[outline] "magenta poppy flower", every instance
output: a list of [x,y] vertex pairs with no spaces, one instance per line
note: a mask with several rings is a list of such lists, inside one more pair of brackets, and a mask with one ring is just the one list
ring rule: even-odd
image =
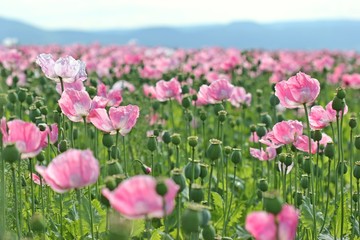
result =
[[296,210],[293,206],[286,204],[282,207],[282,208],[281,212],[277,215],[278,225],[278,234],[279,240],[291,240],[295,239],[298,222],[299,216],[298,210]]
[[295,108],[303,106],[303,104],[308,104],[314,102],[320,92],[320,84],[318,80],[310,77],[309,75],[299,72],[294,76],[290,77],[287,81],[282,81],[276,84],[275,89],[275,95],[280,99],[280,104],[287,108]]
[[[305,152],[309,152],[309,140],[308,136],[304,135],[300,135],[293,144],[298,150]],[[317,145],[311,138],[311,153],[314,154],[317,152]]]
[[96,182],[98,178],[100,169],[99,168],[99,163],[95,158],[90,150],[84,150],[70,149],[65,152],[59,155],[53,159],[47,167],[43,166],[36,165],[35,170],[44,178],[46,182],[55,192],[62,193],[66,192],[72,189],[78,189],[92,184]]
[[[163,197],[157,194],[156,190],[157,180],[151,176],[139,175],[123,181],[112,193],[107,189],[103,189],[102,193],[109,201],[112,207],[124,216],[128,218],[136,219],[137,218],[161,218],[164,216],[163,201]],[[166,215],[170,214],[173,210],[175,206],[175,200],[179,187],[172,179],[165,179],[165,183],[167,187],[167,192],[164,197],[165,199],[165,209]]]
[[260,142],[265,144],[269,146],[277,148],[278,147],[287,144],[291,144],[296,141],[296,140],[299,136],[303,134],[303,126],[301,122],[294,120],[291,120],[287,121],[283,121],[275,124],[273,127],[272,131],[268,132],[261,140],[260,138]]
[[39,129],[35,124],[29,122],[25,122],[21,120],[13,120],[6,123],[6,119],[2,117],[1,122],[1,130],[3,137],[3,142],[5,146],[7,145],[14,144],[18,150],[21,154],[22,159],[34,157],[41,151],[44,146],[44,142],[46,141],[47,133],[46,131],[42,132]]
[[[320,130],[324,128],[330,124],[331,123],[336,122],[336,115],[337,111],[332,108],[332,101],[331,101],[327,104],[325,109],[321,106],[313,106],[310,111],[309,116],[310,127],[315,130]],[[348,108],[346,104],[344,110],[344,115],[348,112]],[[341,110],[340,115],[341,117],[342,112]]]
[[230,99],[234,89],[234,86],[228,82],[229,81],[222,79],[220,79],[211,83],[208,89],[208,95],[213,99],[218,102]]
[[177,99],[178,101],[181,97],[180,95],[182,91],[181,86],[177,79],[175,78],[173,78],[169,81],[167,81],[161,80],[157,82],[155,88],[156,92],[156,96],[157,100],[162,102],[165,101],[172,99]]
[[51,54],[41,54],[36,58],[36,63],[40,66],[46,77],[55,81],[59,82],[60,78],[65,82],[70,83],[78,80],[82,81],[86,80],[87,76],[85,69],[85,63],[79,60],[75,60],[72,56],[67,56],[59,59],[55,61]]
[[264,211],[260,211],[258,212],[253,212],[251,213],[246,217],[245,228],[256,240],[276,240],[277,229],[275,221],[275,216],[272,214],[268,213]]
[[246,217],[245,228],[256,240],[294,240],[298,223],[299,215],[298,211],[292,206],[287,204],[283,204],[281,212],[276,215],[267,212],[261,211],[251,213]]
[[97,95],[105,99],[107,103],[106,102],[106,106],[110,107],[113,106],[118,107],[122,101],[121,90],[119,89],[114,90],[114,89],[108,91],[107,87],[105,84],[101,83],[99,83],[97,89]]
[[136,123],[139,116],[139,107],[135,105],[126,105],[128,106],[111,107],[108,114],[105,108],[97,108],[92,110],[88,118],[91,123],[97,128],[102,131],[107,132],[111,134],[118,132],[123,136],[129,133]]
[[84,120],[82,119],[87,117],[91,108],[91,105],[92,101],[89,95],[86,91],[78,91],[74,89],[66,89],[62,94],[60,100],[59,98],[58,102],[63,114],[67,116],[71,121],[75,122],[79,122],[83,121]]
[[277,154],[276,152],[276,148],[268,147],[265,150],[265,152],[262,148],[261,150],[253,148],[250,148],[250,154],[255,158],[259,159],[261,161],[266,161],[271,160],[275,158]]

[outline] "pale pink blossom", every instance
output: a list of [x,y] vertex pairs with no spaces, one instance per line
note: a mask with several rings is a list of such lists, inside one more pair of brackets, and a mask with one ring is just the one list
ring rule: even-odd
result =
[[181,92],[182,92],[180,83],[179,82],[176,78],[173,78],[169,81],[167,81],[161,80],[157,82],[155,88],[156,92],[156,96],[157,100],[162,101],[160,102],[166,101],[171,99],[175,99],[179,100],[181,96],[180,97]]
[[90,111],[92,102],[90,97],[88,93],[85,91],[78,91],[74,89],[66,89],[62,94],[60,100],[59,98],[58,102],[63,114],[67,116],[71,121],[75,122],[79,122],[83,121],[83,119],[87,117]]
[[66,192],[72,189],[79,189],[89,185],[93,184],[97,181],[99,174],[100,170],[99,163],[95,158],[90,150],[84,150],[70,149],[65,152],[59,155],[53,159],[47,167],[38,165],[35,166],[36,171],[44,178],[46,182],[55,192],[62,193]]
[[276,151],[276,149],[271,147],[267,147],[264,151],[264,149],[258,150],[260,149],[250,148],[250,152],[251,156],[260,160],[261,161],[266,161],[271,160],[275,158],[277,154]]
[[137,219],[135,218],[162,218],[164,214],[168,215],[172,212],[175,206],[175,200],[179,187],[172,179],[167,179],[163,182],[167,185],[167,192],[164,197],[165,203],[165,214],[164,212],[163,199],[156,191],[157,180],[150,176],[138,175],[123,181],[115,190],[111,192],[107,189],[103,189],[102,193],[109,201],[113,208],[127,218]]

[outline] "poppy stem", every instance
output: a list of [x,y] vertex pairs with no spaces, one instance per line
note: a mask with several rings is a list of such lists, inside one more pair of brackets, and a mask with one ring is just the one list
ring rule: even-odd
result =
[[89,206],[90,220],[90,224],[89,222],[91,233],[91,238],[94,239],[93,223],[93,213],[91,197],[91,188],[89,185],[88,190]]
[[17,189],[16,176],[15,172],[15,168],[14,164],[11,165],[12,177],[13,184],[14,198],[14,206],[15,210],[16,222],[17,235],[18,239],[21,239],[21,227],[19,217],[18,200]]
[[81,234],[80,240],[83,236],[83,232],[82,215],[82,205],[81,194],[81,190],[79,189],[77,189],[75,190],[78,203],[79,207],[78,205],[78,213],[80,229],[80,236]]
[[34,215],[35,211],[35,201],[34,192],[34,188],[33,183],[34,185],[33,178],[33,173],[32,158],[30,158],[29,161],[30,176],[31,180],[30,186],[31,190],[31,203],[32,215]]

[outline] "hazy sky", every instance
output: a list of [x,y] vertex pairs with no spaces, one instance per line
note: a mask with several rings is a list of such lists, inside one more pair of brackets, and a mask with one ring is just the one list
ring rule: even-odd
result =
[[82,29],[86,30],[95,29],[128,28],[154,26],[174,26],[219,23],[227,23],[240,20],[249,20],[259,22],[268,22],[292,20],[335,19],[360,19],[360,0],[234,0],[180,0],[176,1],[168,0],[1,0],[0,16],[21,20],[45,29]]

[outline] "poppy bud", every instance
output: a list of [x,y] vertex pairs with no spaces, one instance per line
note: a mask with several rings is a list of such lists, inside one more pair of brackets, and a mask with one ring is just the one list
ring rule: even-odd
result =
[[190,234],[193,232],[199,232],[199,228],[201,224],[202,220],[201,207],[197,205],[191,204],[190,204],[187,209],[183,212],[181,219],[181,224],[182,228],[185,233]]
[[356,149],[360,150],[360,136],[358,135],[359,136],[355,136],[355,141],[354,142]]
[[186,109],[188,109],[191,105],[191,101],[189,97],[184,97],[182,100],[182,106]]
[[200,114],[200,119],[201,121],[205,121],[207,118],[206,112],[205,111],[201,111]]
[[208,225],[204,226],[204,227],[202,231],[202,236],[204,240],[214,240],[216,235],[215,228],[211,225]]
[[200,163],[200,178],[204,179],[208,174],[208,165],[203,163]]
[[68,144],[67,140],[61,140],[58,145],[58,149],[61,153],[65,152],[68,148]]
[[315,129],[314,134],[313,140],[317,142],[321,140],[322,138],[322,134],[320,130],[316,130]]
[[165,196],[168,191],[168,189],[166,185],[163,181],[158,181],[156,185],[156,190],[157,194],[163,197]]
[[261,116],[261,121],[267,128],[271,128],[270,127],[272,124],[272,120],[271,116],[267,113],[262,113]]
[[224,149],[225,156],[226,154],[227,156],[231,154],[232,150],[232,147],[229,146],[225,146]]
[[18,92],[18,98],[19,102],[23,103],[26,99],[27,92],[28,90],[24,88],[20,88]]
[[218,112],[218,119],[222,124],[226,119],[227,112],[224,110],[222,110]]
[[270,97],[270,104],[273,108],[274,107],[280,103],[279,98],[274,94],[273,93]]
[[355,162],[355,165],[353,171],[353,175],[358,181],[360,178],[360,161],[356,161],[358,162]]
[[143,163],[141,167],[144,174],[149,175],[152,171],[152,169],[148,166],[144,164]]
[[324,151],[325,156],[331,159],[333,159],[335,154],[335,150],[334,145],[331,141],[330,143],[327,143],[327,144]]
[[15,104],[17,101],[18,97],[15,91],[11,91],[9,92],[7,97],[9,102],[13,104]]
[[204,207],[202,210],[202,220],[201,227],[204,227],[208,225],[211,219],[211,214],[209,210],[209,209]]
[[169,132],[168,131],[164,131],[166,132],[163,132],[162,139],[165,144],[169,144],[171,141],[171,137]]
[[215,115],[218,115],[220,111],[224,110],[224,106],[222,104],[218,103],[219,104],[214,104],[214,111]]
[[41,233],[45,232],[46,228],[46,222],[43,216],[39,213],[35,213],[32,217],[30,222],[31,230],[37,233]]
[[344,100],[339,98],[336,96],[335,96],[332,103],[332,108],[338,112],[343,110],[345,106],[345,104]]
[[336,97],[338,97],[340,99],[344,99],[346,97],[346,93],[344,89],[340,87],[335,90],[337,90]]
[[250,126],[250,131],[253,132],[251,133],[256,132],[256,125],[252,124]]
[[284,163],[288,168],[292,163],[292,155],[291,154],[287,154],[285,159]]
[[307,189],[309,186],[309,176],[307,174],[303,174],[301,177],[301,179],[300,184],[303,189]]
[[108,170],[107,174],[108,176],[112,176],[116,175],[124,173],[123,172],[123,171],[122,167],[119,162],[115,160],[112,160],[107,162],[107,170]]
[[194,160],[196,161],[189,161],[187,165],[186,165],[184,169],[184,173],[186,178],[192,181],[200,176],[200,172],[201,170],[200,165],[198,160]]
[[258,184],[258,188],[263,192],[266,192],[268,189],[268,183],[266,179],[260,179]]
[[357,119],[356,118],[352,116],[349,121],[349,124],[350,128],[354,129],[357,125]]
[[347,167],[346,162],[342,161],[343,162],[339,162],[337,166],[337,170],[339,175],[346,174],[347,172]]

